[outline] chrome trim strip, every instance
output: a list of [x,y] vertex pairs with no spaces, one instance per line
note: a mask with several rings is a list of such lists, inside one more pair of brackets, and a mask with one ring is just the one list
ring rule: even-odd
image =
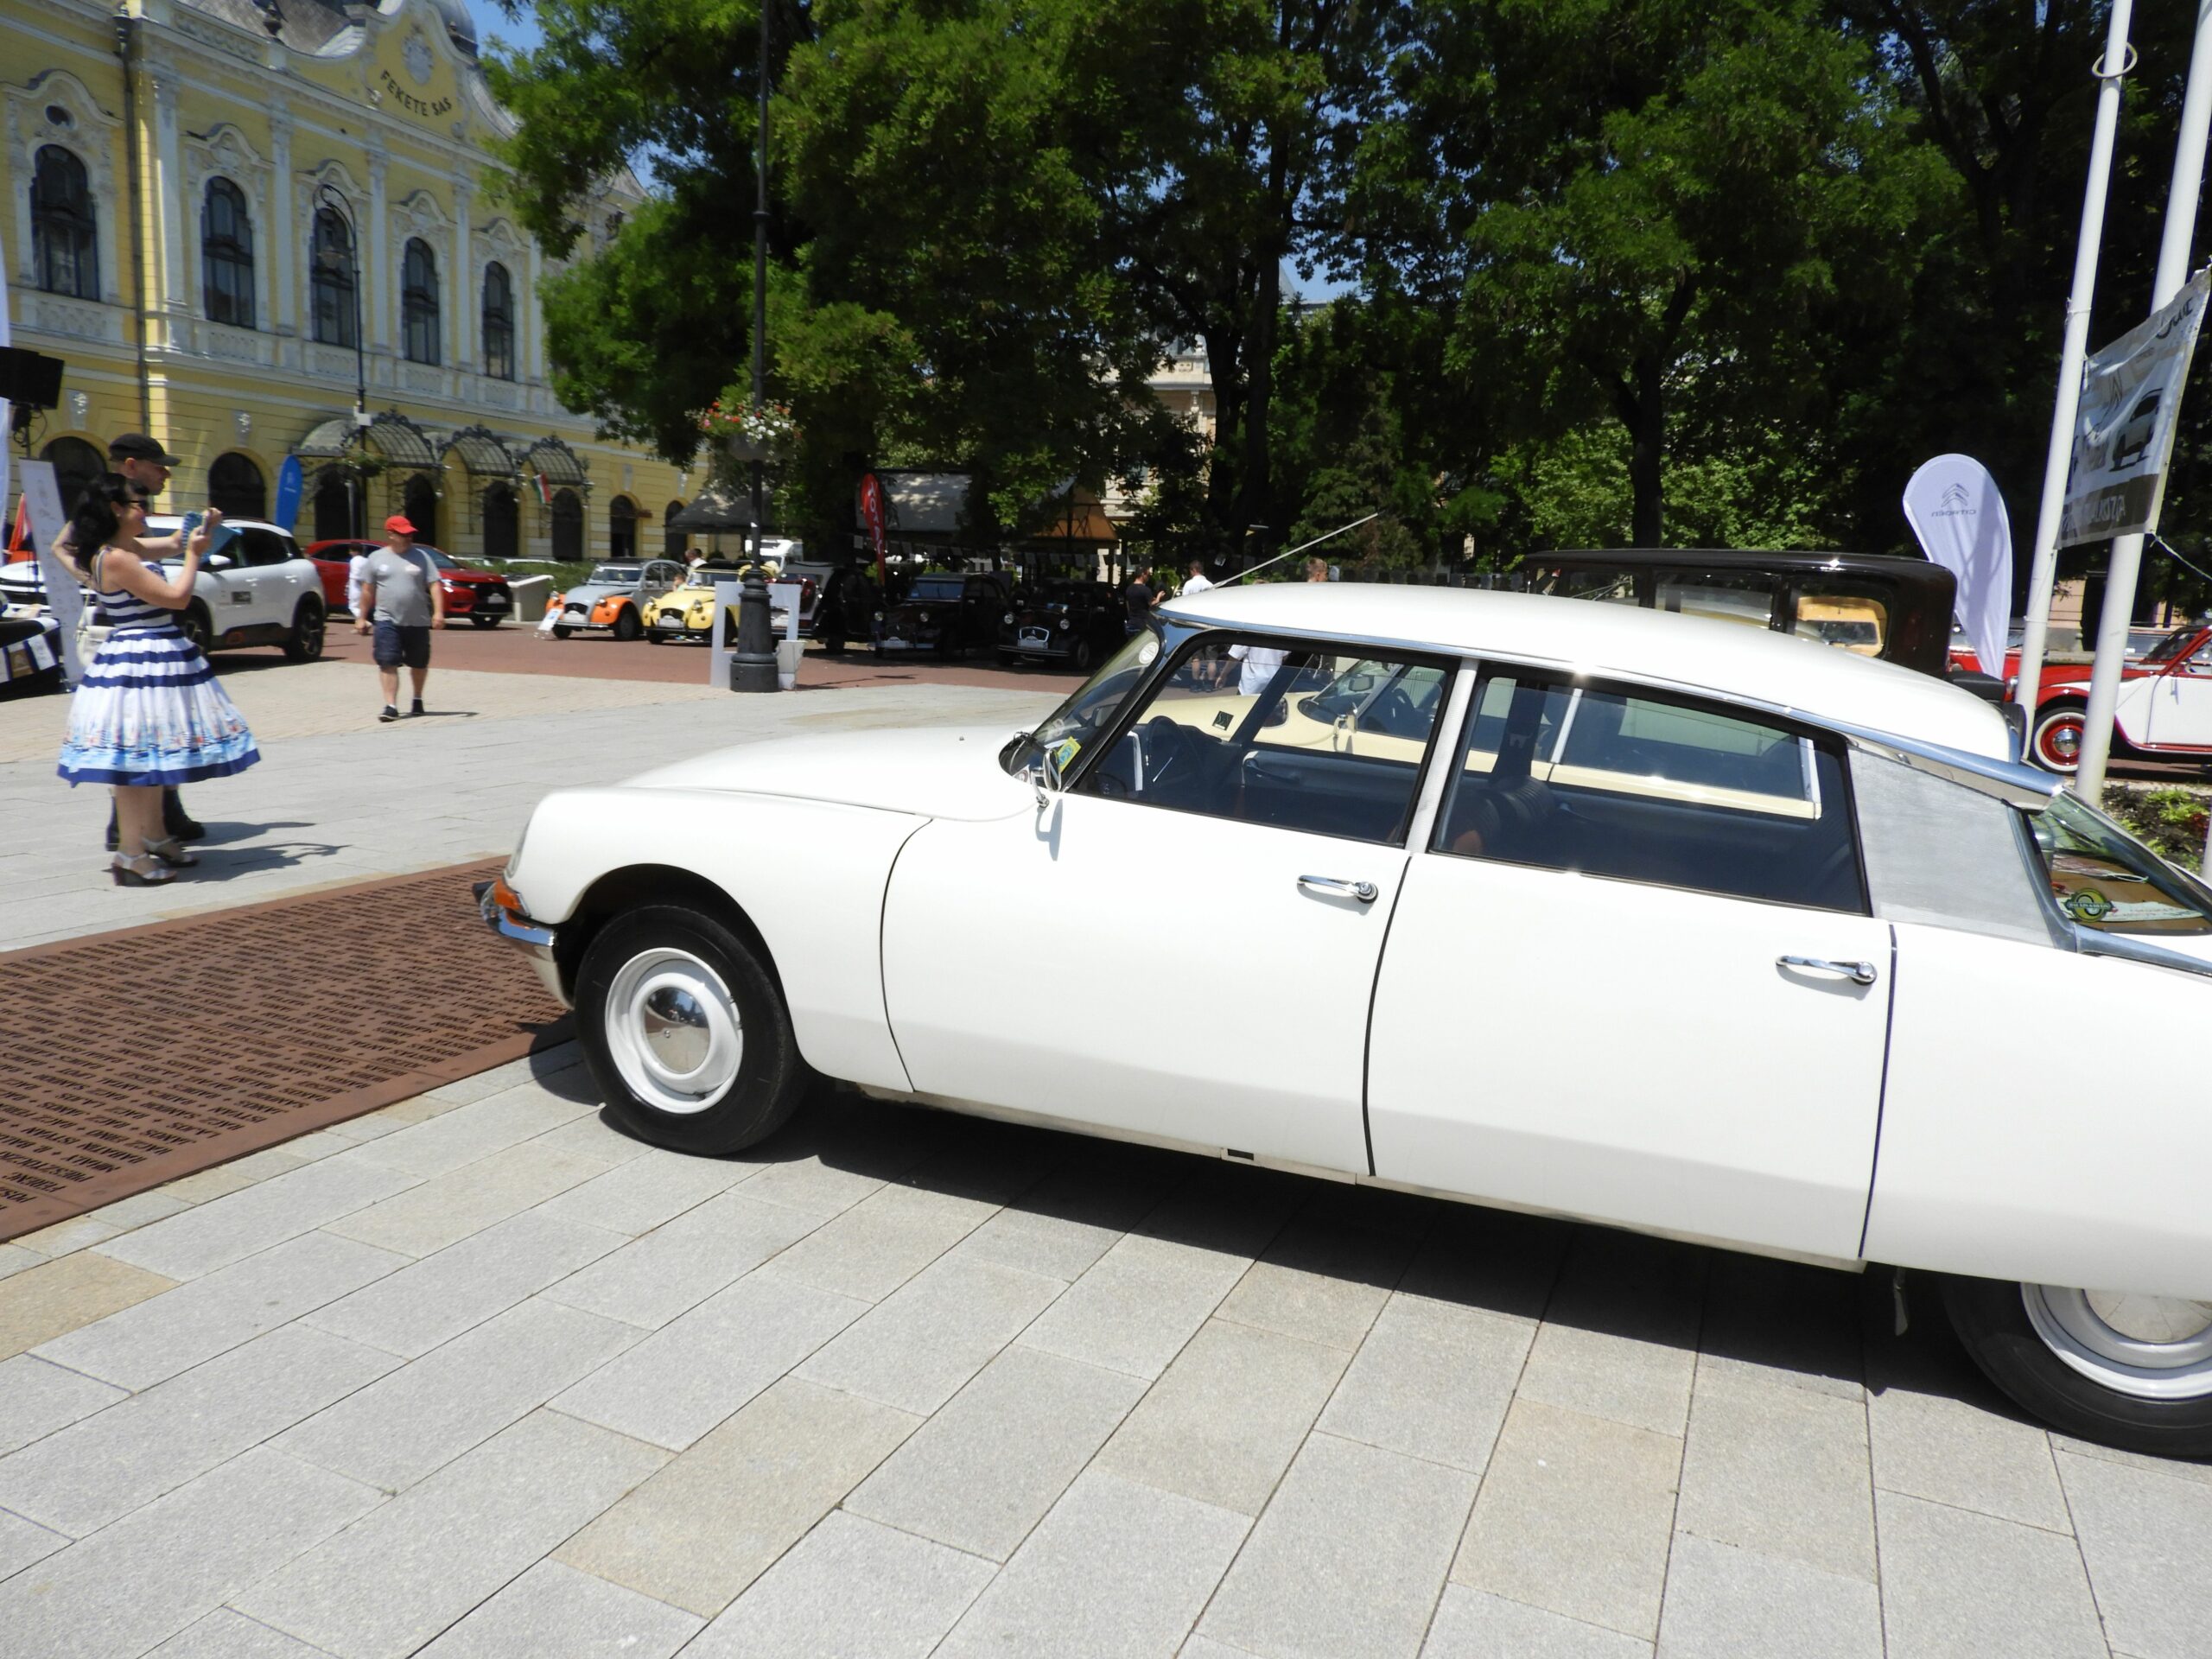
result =
[[551,960],[556,935],[552,928],[540,925],[507,911],[493,902],[492,884],[485,883],[477,894],[480,918],[499,935],[524,949],[530,954]]
[[2162,947],[2139,937],[2100,932],[2073,925],[2076,951],[2081,955],[2107,957],[2212,977],[2212,962]]

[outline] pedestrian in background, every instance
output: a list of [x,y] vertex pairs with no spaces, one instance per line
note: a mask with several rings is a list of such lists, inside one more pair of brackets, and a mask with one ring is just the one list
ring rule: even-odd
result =
[[364,615],[362,591],[363,573],[368,563],[368,551],[363,547],[357,545],[349,560],[346,588],[347,610],[357,621]]
[[400,718],[397,709],[398,672],[403,664],[410,671],[413,690],[410,716],[422,716],[433,628],[442,627],[445,620],[443,595],[434,562],[413,543],[416,530],[404,516],[394,515],[385,521],[385,544],[369,557],[362,573],[362,613],[357,613],[356,632],[374,632],[372,652],[385,698],[379,721],[387,723]]
[[1204,575],[1203,560],[1194,559],[1189,563],[1187,577],[1182,587],[1179,596],[1189,596],[1210,590],[1215,585]]
[[57,771],[68,782],[112,785],[119,838],[111,872],[118,886],[162,886],[199,861],[162,823],[162,788],[241,771],[260,758],[251,734],[217,682],[206,658],[173,619],[192,599],[194,578],[221,514],[211,510],[185,546],[179,570],[166,575],[149,563],[144,505],[137,488],[118,473],[98,480],[79,499],[71,524],[71,543],[79,553],[91,549],[86,575],[110,622],[110,632],[74,694]]
[[1152,608],[1157,604],[1159,596],[1152,583],[1154,571],[1148,566],[1137,571],[1124,590],[1128,632],[1133,635],[1144,625]]
[[1329,565],[1325,560],[1317,556],[1311,556],[1306,561],[1306,582],[1326,582],[1331,579]]
[[[163,490],[176,461],[155,438],[143,433],[128,433],[113,439],[107,450],[111,470],[131,486],[141,503],[148,505]],[[205,837],[206,827],[190,817],[174,786],[162,790],[162,822],[168,836],[188,842]],[[182,552],[183,540],[181,531],[158,538],[142,538],[143,551],[147,557],[167,558]],[[79,556],[73,537],[73,524],[59,537],[55,550],[65,563],[89,582],[86,559]],[[112,853],[118,848],[118,823],[112,807],[105,837],[105,848]]]

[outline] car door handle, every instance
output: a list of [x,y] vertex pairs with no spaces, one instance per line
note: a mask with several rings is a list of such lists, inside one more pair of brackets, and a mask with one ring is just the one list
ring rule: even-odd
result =
[[1784,954],[1777,959],[1777,966],[1797,969],[1811,972],[1831,974],[1847,978],[1862,986],[1873,985],[1878,976],[1875,965],[1865,961],[1846,962]]
[[1303,890],[1320,893],[1353,898],[1361,904],[1372,904],[1380,894],[1376,884],[1363,880],[1352,880],[1306,874],[1297,877],[1298,886]]

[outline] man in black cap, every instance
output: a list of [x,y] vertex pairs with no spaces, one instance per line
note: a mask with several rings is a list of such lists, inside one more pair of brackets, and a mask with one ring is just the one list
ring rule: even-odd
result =
[[[149,504],[162,490],[177,462],[156,439],[143,433],[127,433],[118,437],[109,444],[108,456],[111,467],[126,480],[143,502]],[[174,785],[162,791],[164,829],[169,837],[189,842],[205,837],[206,827],[189,817]],[[168,537],[149,538],[141,543],[142,550],[150,557],[181,553],[183,537],[181,530]],[[83,569],[68,531],[65,531],[55,549],[65,562]],[[118,827],[112,806],[105,843],[111,852],[118,848]]]

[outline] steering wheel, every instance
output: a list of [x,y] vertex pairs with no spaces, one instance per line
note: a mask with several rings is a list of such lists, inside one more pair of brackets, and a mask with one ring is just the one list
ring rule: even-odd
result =
[[1421,727],[1421,715],[1403,685],[1394,685],[1382,695],[1370,710],[1367,720],[1362,722],[1365,728],[1389,734],[1404,735],[1419,731]]
[[1141,731],[1146,765],[1145,787],[1155,788],[1186,770],[1195,770],[1195,736],[1188,728],[1167,715],[1159,714],[1145,722]]

